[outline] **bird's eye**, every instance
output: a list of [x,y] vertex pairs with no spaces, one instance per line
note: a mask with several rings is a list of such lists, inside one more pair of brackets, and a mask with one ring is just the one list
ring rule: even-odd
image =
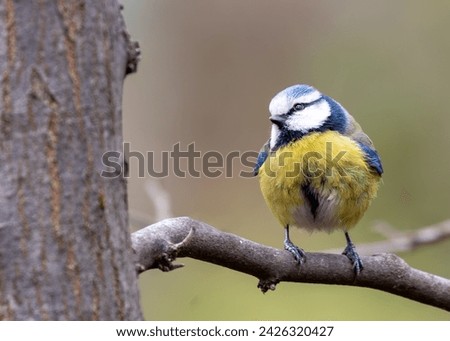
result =
[[304,109],[305,108],[305,104],[301,103],[298,103],[293,106],[293,107],[295,111],[300,111]]

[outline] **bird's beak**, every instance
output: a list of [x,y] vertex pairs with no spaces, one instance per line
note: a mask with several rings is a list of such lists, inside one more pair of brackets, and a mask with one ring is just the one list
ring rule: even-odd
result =
[[269,117],[270,121],[274,124],[281,128],[286,120],[286,115],[273,115]]

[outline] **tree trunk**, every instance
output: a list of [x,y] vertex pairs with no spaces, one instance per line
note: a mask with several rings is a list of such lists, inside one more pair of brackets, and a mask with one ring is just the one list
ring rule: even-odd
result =
[[1,79],[0,108],[0,318],[14,320],[34,319],[65,320],[88,320],[95,319],[122,320],[141,319],[137,278],[134,268],[128,227],[126,182],[121,176],[107,179],[101,176],[103,152],[122,150],[122,124],[121,105],[123,80],[126,73],[129,41],[117,2],[109,0],[63,1],[0,0],[0,75]]

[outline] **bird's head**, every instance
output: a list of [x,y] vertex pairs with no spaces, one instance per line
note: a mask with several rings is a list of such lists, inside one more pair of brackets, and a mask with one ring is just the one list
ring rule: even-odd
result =
[[331,130],[335,130],[341,132],[345,131],[349,113],[337,102],[328,96],[324,95],[312,86],[302,84],[289,87],[278,93],[270,102],[269,109],[271,116],[272,128],[270,142],[270,149],[273,151],[312,132]]

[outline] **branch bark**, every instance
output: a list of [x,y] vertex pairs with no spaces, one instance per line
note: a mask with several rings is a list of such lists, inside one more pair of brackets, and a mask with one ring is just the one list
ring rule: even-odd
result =
[[174,263],[175,258],[189,257],[226,267],[259,278],[258,287],[264,292],[274,289],[279,282],[293,282],[333,284],[364,287],[376,289],[450,311],[450,280],[412,268],[404,260],[393,254],[379,254],[371,256],[363,256],[364,270],[356,278],[347,257],[339,254],[307,253],[306,262],[299,267],[288,252],[259,244],[232,234],[220,231],[205,223],[185,217],[167,219],[144,228],[132,234],[132,244],[136,257],[136,269],[138,273],[151,269],[158,268],[164,271],[169,271],[184,265]]

